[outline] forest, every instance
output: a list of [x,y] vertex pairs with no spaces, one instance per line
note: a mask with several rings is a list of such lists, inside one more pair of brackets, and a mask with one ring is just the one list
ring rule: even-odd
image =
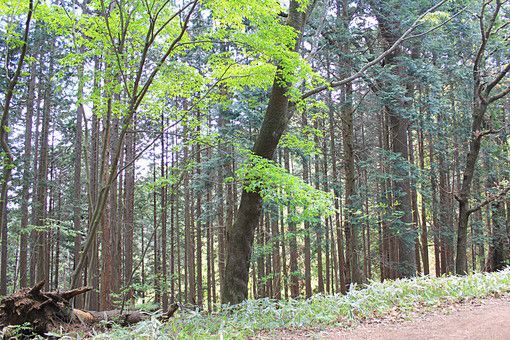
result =
[[[199,313],[203,320],[250,303],[273,303],[296,307],[329,296],[337,301],[398,282],[459,282],[473,278],[503,277],[510,293],[510,288],[510,195],[510,0],[0,0],[0,100],[2,112],[0,134],[0,298],[0,326],[29,324],[42,335],[67,307],[98,320],[100,311],[111,311],[129,326],[160,310],[158,320],[179,319],[172,314]],[[11,302],[21,296],[27,305]]]

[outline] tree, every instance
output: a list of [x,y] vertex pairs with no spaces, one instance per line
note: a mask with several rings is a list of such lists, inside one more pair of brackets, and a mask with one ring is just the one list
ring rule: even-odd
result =
[[8,192],[14,164],[13,156],[8,141],[10,110],[15,88],[16,87],[24,65],[28,47],[30,27],[34,8],[33,0],[29,0],[27,15],[21,41],[9,42],[18,45],[19,55],[14,70],[10,70],[9,65],[11,62],[9,53],[6,61],[7,77],[8,82],[6,88],[0,123],[0,143],[3,152],[2,156],[3,160],[3,175],[0,192],[0,220],[1,242],[0,284],[0,295],[5,295],[7,292],[7,259],[8,229]]
[[[234,224],[227,230],[225,280],[223,285],[222,302],[235,304],[244,300],[248,295],[248,271],[255,230],[259,221],[262,207],[262,198],[258,192],[248,192],[244,189],[241,199]],[[289,104],[288,91],[293,85],[283,76],[284,72],[290,72],[280,65],[276,74],[265,116],[253,149],[253,154],[269,160],[273,159],[279,141],[287,126],[291,116],[288,112]],[[286,23],[300,34],[303,30],[308,10],[296,1],[291,1]],[[297,51],[299,46],[300,38],[297,38],[290,50]]]
[[486,114],[489,106],[510,93],[510,86],[499,90],[497,86],[504,81],[506,76],[510,71],[510,64],[503,65],[498,72],[491,76],[484,72],[484,67],[491,64],[490,55],[491,42],[494,38],[493,33],[506,25],[499,23],[498,19],[505,7],[504,2],[495,0],[483,2],[480,10],[479,19],[481,42],[477,50],[473,64],[472,73],[473,87],[472,122],[469,141],[469,146],[464,167],[461,186],[456,198],[459,204],[457,244],[455,269],[457,274],[464,274],[468,273],[467,260],[467,243],[468,221],[470,215],[482,207],[470,207],[471,187],[483,138],[493,131],[484,129]]

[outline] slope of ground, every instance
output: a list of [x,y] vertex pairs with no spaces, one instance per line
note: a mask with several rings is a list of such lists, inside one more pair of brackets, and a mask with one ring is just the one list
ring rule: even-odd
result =
[[505,340],[510,339],[510,296],[475,300],[443,306],[438,310],[426,313],[414,312],[410,320],[399,320],[398,316],[379,319],[368,320],[355,327],[349,329],[341,328],[330,328],[299,331],[282,331],[269,334],[261,334],[260,338],[297,339],[348,339],[357,340],[368,339],[375,340],[410,339],[414,340],[443,339],[454,340],[459,339],[476,339]]
[[[292,339],[301,337],[324,338],[352,338],[356,339],[371,338],[387,339],[400,338],[418,338],[424,329],[430,329],[432,333],[423,335],[428,339],[436,336],[461,337],[474,326],[481,334],[488,335],[476,338],[495,340],[498,335],[483,330],[496,327],[490,323],[505,319],[510,324],[507,312],[497,308],[504,308],[509,298],[504,298],[510,291],[510,268],[496,273],[478,273],[460,277],[455,276],[435,278],[429,277],[380,282],[373,282],[362,289],[353,288],[345,295],[317,295],[305,300],[278,301],[267,299],[249,300],[232,307],[224,307],[221,311],[210,314],[181,309],[177,316],[166,322],[160,322],[156,316],[133,327],[114,326],[110,331],[99,334],[95,332],[80,335],[92,336],[98,339],[169,339],[229,339],[252,338],[287,338]],[[458,316],[459,323],[450,328],[445,328],[450,321],[440,321],[447,317],[436,312],[455,311],[455,308],[466,308],[466,312],[475,313]],[[496,317],[481,318],[485,311],[477,308],[492,309],[485,304],[494,303]],[[416,325],[394,324],[403,320],[416,320]],[[426,313],[437,313],[434,321],[426,319]],[[404,332],[415,330],[418,335]],[[480,318],[477,317],[477,310],[481,311]],[[500,335],[506,338],[506,332]],[[404,333],[393,333],[400,330]],[[461,322],[465,317],[467,322]]]

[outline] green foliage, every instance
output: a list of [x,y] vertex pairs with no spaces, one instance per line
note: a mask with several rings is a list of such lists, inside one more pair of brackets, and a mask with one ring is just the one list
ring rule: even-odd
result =
[[303,221],[315,220],[320,217],[324,216],[328,216],[334,213],[333,194],[316,189],[299,178],[291,174],[286,170],[279,166],[276,162],[248,153],[247,159],[236,172],[236,175],[243,184],[243,188],[248,192],[258,192],[265,203],[270,203],[290,207],[296,210],[296,213],[290,216],[291,222],[297,223]]
[[19,230],[20,233],[29,234],[34,231],[36,232],[53,231],[59,230],[62,235],[66,237],[71,238],[77,235],[77,233],[74,229],[73,222],[68,220],[59,220],[50,218],[46,218],[43,222],[43,225],[29,225],[24,228]]
[[204,314],[194,311],[181,311],[178,316],[167,323],[161,323],[155,318],[130,328],[114,328],[111,333],[96,334],[94,339],[114,339],[135,338],[158,339],[168,338],[185,339],[230,339],[251,337],[264,330],[289,329],[344,325],[364,319],[384,316],[397,308],[404,316],[419,308],[435,307],[447,301],[453,302],[471,298],[482,298],[493,294],[510,292],[510,268],[500,272],[483,274],[477,273],[462,277],[442,277],[438,278],[426,277],[381,282],[373,282],[364,289],[359,290],[354,287],[345,295],[316,295],[306,300],[275,301],[270,299],[250,300],[233,307],[224,307],[220,313]]
[[320,152],[313,140],[306,139],[294,133],[286,133],[281,139],[278,147],[291,149],[296,150],[305,156],[313,155]]
[[432,25],[438,25],[449,19],[450,19],[451,15],[450,13],[442,11],[437,11],[429,13],[420,21],[425,23],[429,23]]

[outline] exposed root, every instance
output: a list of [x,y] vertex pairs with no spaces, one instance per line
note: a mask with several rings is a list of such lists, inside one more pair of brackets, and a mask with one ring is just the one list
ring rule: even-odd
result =
[[[63,328],[66,329],[73,325],[89,327],[100,322],[113,322],[125,326],[131,325],[150,318],[150,314],[139,311],[126,311],[122,313],[120,310],[101,311],[101,312],[73,309],[70,300],[75,297],[90,291],[91,287],[83,287],[66,291],[42,292],[45,281],[41,281],[31,288],[26,288],[4,298],[0,302],[0,329],[6,335],[5,331],[10,331],[21,325],[29,325],[27,332],[43,335],[52,330]],[[169,310],[160,317],[160,321],[166,321],[174,315],[178,308],[177,303],[170,306]]]

